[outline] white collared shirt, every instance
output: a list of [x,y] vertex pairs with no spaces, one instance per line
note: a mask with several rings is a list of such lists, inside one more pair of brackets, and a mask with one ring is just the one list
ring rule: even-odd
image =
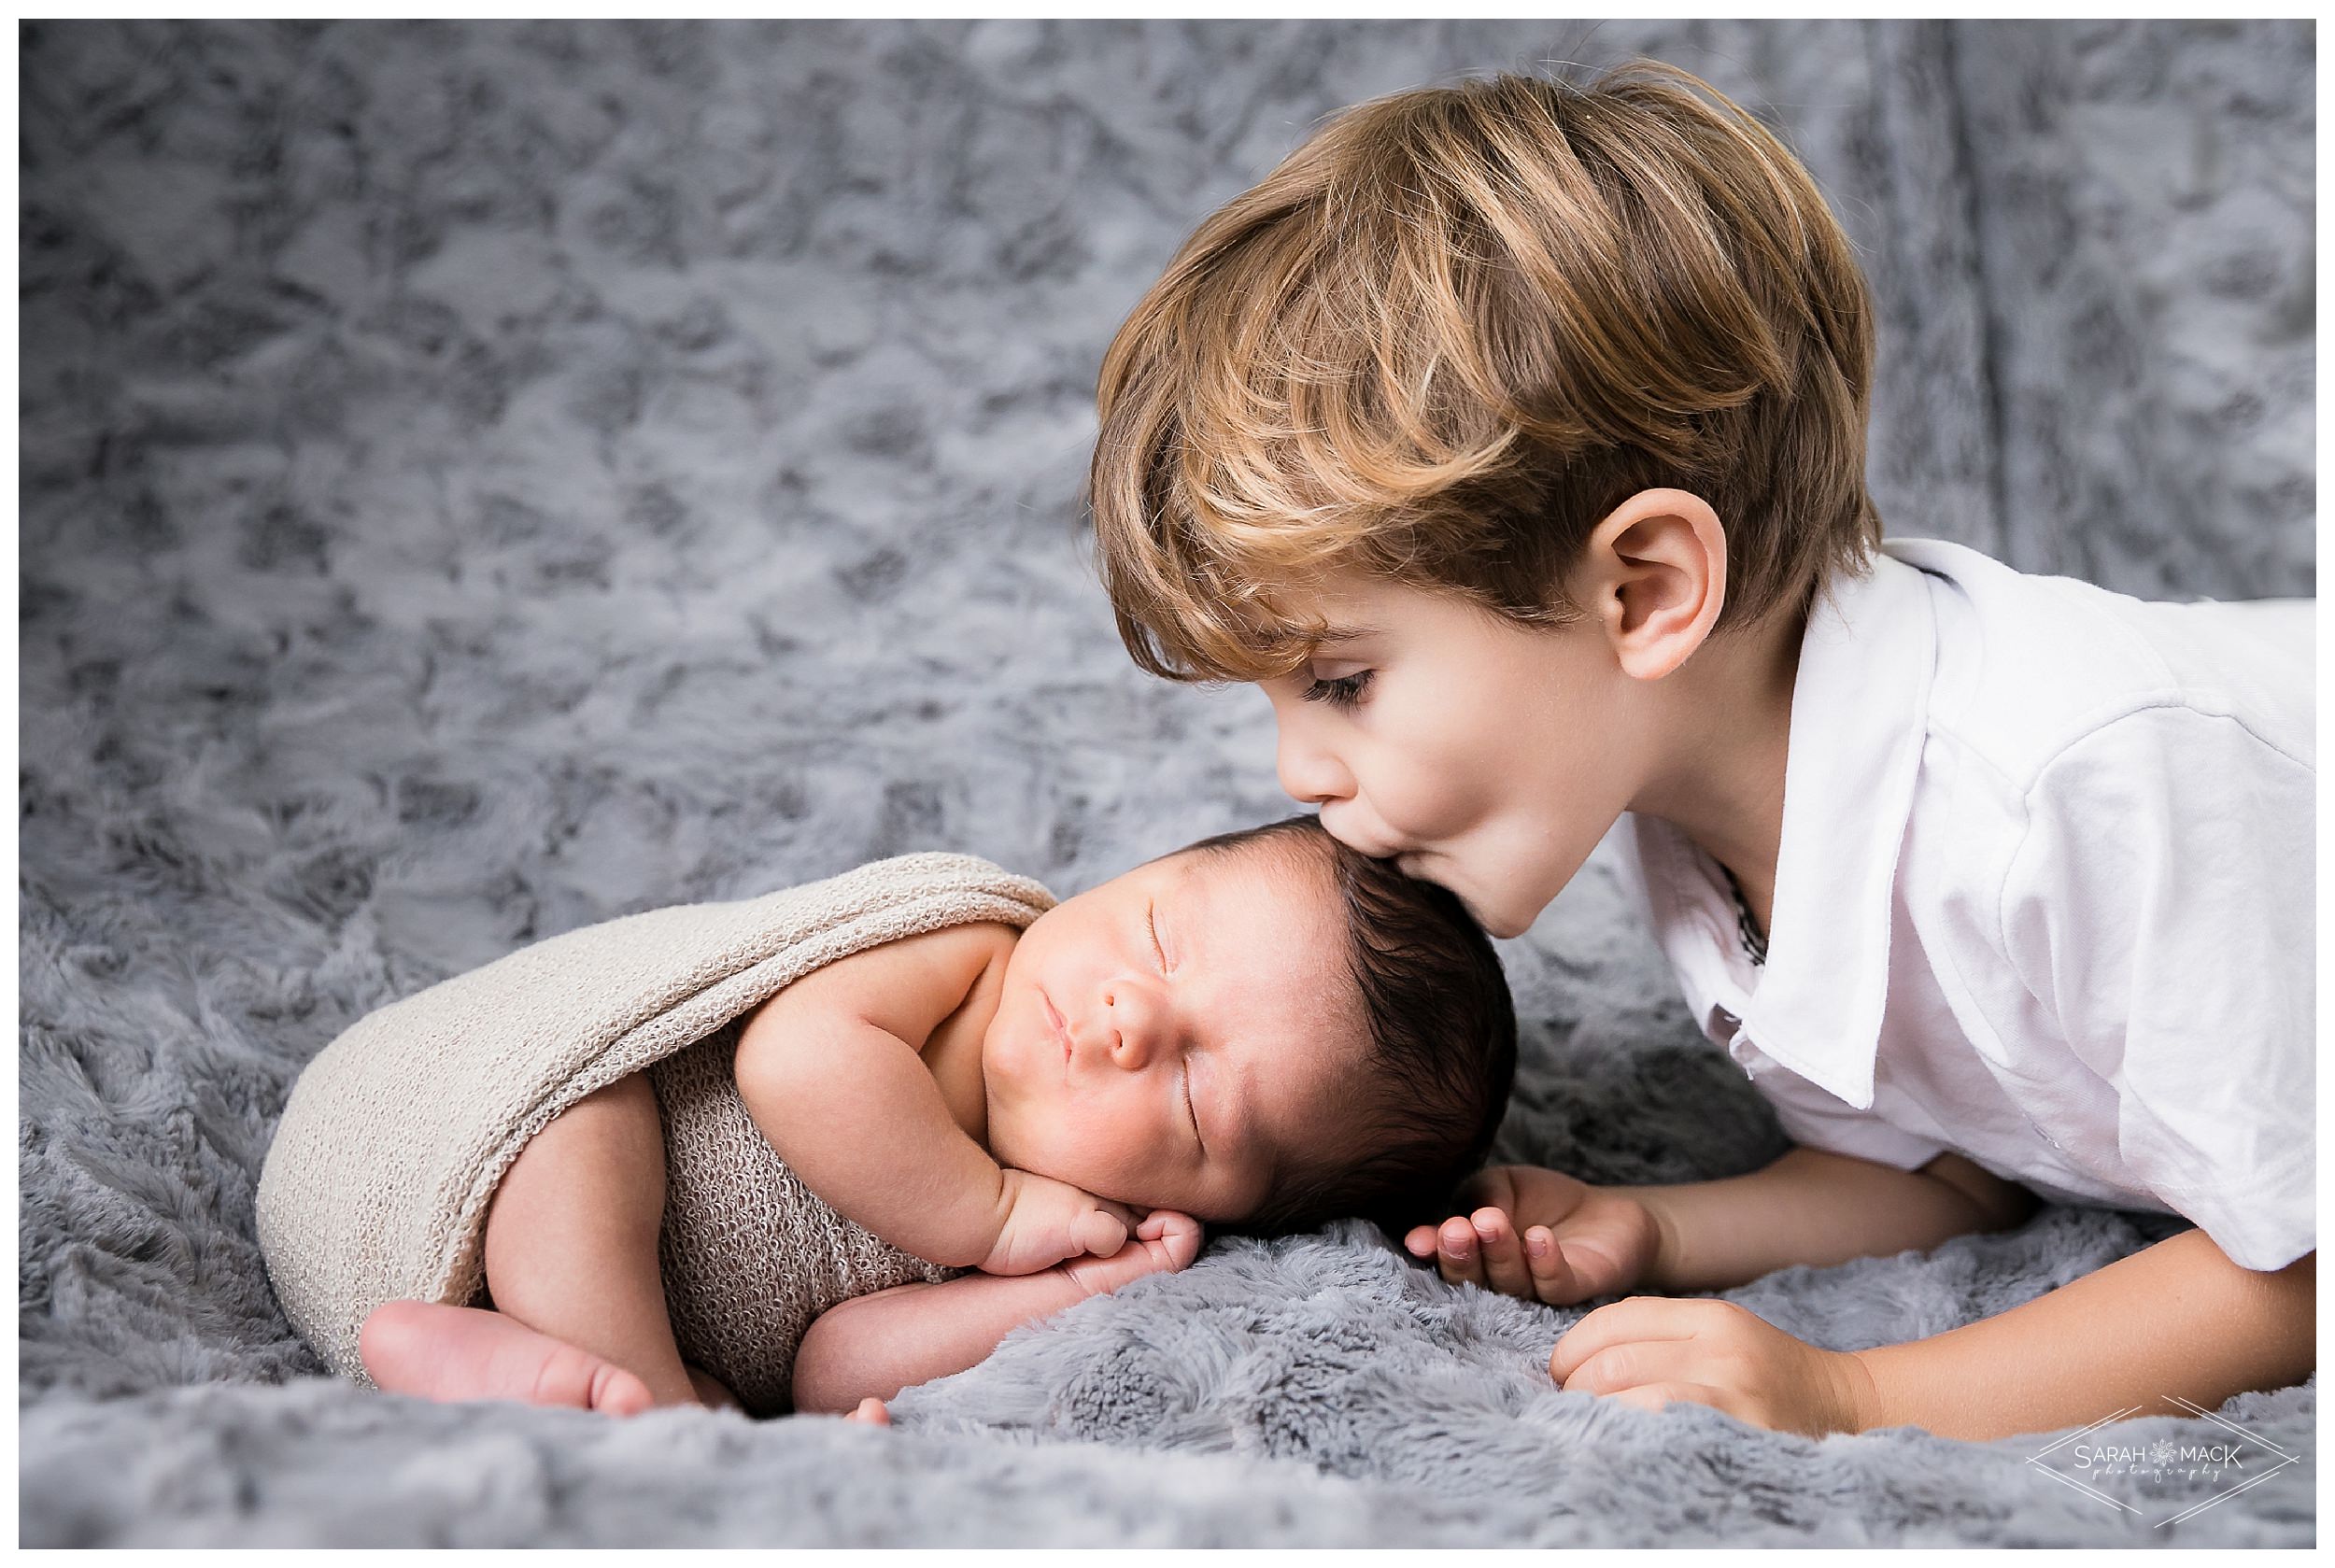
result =
[[1912,1170],[1949,1150],[2056,1201],[2156,1209],[2190,1219],[2241,1265],[2268,1271],[2314,1250],[2314,600],[2191,605],[2144,602],[2070,579],[2025,575],[1951,543],[1889,541],[1868,576],[1836,582],[1811,614],[1794,683],[1781,838],[1765,965],[1754,968],[1743,952],[1733,897],[1718,864],[1666,821],[1626,816],[1615,839],[1698,1023],[1743,1066],[1796,1142]]

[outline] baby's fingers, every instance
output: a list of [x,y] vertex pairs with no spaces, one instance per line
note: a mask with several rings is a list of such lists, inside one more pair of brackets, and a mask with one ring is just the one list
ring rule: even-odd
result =
[[1125,1245],[1137,1223],[1132,1212],[1118,1206],[1105,1204],[1082,1215],[1072,1235],[1084,1252],[1105,1259],[1113,1256]]
[[1189,1216],[1174,1210],[1155,1209],[1146,1214],[1134,1232],[1139,1239],[1149,1241],[1173,1237],[1186,1234],[1196,1236],[1202,1231],[1199,1222]]
[[1198,1253],[1204,1236],[1201,1225],[1190,1217],[1175,1211],[1154,1210],[1144,1218],[1137,1231],[1139,1240],[1155,1244],[1155,1250],[1163,1254],[1170,1270],[1180,1270],[1189,1265]]

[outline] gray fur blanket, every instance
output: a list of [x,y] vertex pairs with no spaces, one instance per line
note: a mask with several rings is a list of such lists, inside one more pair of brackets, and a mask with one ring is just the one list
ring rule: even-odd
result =
[[[1344,102],[1460,71],[1651,53],[1703,74],[1787,131],[1858,240],[1883,313],[1872,470],[1888,525],[2149,595],[2310,593],[2314,567],[2312,23],[1505,23],[545,24],[26,23],[21,33],[20,1540],[56,1545],[2312,1544],[2315,1383],[2118,1428],[2151,1453],[2239,1438],[2244,1468],[2082,1467],[2050,1438],[1964,1445],[1905,1429],[1809,1442],[1692,1408],[1648,1415],[1550,1387],[1546,1353],[1576,1315],[1442,1286],[1353,1223],[1273,1244],[1219,1241],[1195,1265],[1017,1333],[985,1364],[901,1396],[897,1429],[674,1410],[623,1422],[513,1406],[432,1406],[331,1380],[270,1297],[253,1231],[253,1181],[298,1067],[364,1012],[544,936],[661,904],[746,897],[912,849],[967,851],[1071,892],[1187,839],[1282,813],[1265,703],[1144,679],[1119,650],[1076,527],[1095,370],[1112,328],[1188,230]],[[1525,938],[1504,945],[1527,1039],[1504,1151],[1610,1180],[1686,1180],[1755,1168],[1783,1145],[1739,1073],[1700,1042],[1600,859]],[[2005,1308],[2162,1235],[2142,1217],[2053,1208],[2015,1233],[1762,1279],[1730,1295],[1795,1334],[1838,1348],[1921,1336]]]

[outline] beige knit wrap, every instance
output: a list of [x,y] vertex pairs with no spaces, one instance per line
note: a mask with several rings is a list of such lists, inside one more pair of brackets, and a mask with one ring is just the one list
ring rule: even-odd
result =
[[370,1013],[321,1052],[294,1083],[256,1192],[258,1230],[272,1281],[291,1322],[339,1374],[368,1383],[358,1355],[358,1330],[373,1309],[395,1298],[473,1305],[484,1299],[483,1223],[496,1184],[522,1147],[570,1104],[628,1075],[648,1068],[666,1124],[668,1190],[661,1255],[669,1305],[684,1357],[719,1377],[756,1412],[785,1409],[794,1351],[813,1317],[840,1301],[907,1281],[955,1274],[895,1249],[827,1208],[779,1160],[739,1101],[729,1066],[737,1019],[804,973],[880,943],[977,920],[1026,926],[1054,902],[1043,886],[972,856],[920,853],[754,899],[668,907],[564,933]]

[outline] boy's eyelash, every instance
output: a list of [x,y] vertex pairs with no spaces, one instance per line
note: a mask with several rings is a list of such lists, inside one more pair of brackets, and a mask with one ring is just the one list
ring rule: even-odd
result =
[[1315,679],[1303,693],[1303,699],[1309,701],[1325,701],[1337,708],[1347,708],[1357,704],[1375,672],[1367,669],[1333,680]]
[[1155,905],[1147,904],[1146,918],[1148,930],[1163,974],[1168,972],[1169,967],[1156,929],[1155,917]]

